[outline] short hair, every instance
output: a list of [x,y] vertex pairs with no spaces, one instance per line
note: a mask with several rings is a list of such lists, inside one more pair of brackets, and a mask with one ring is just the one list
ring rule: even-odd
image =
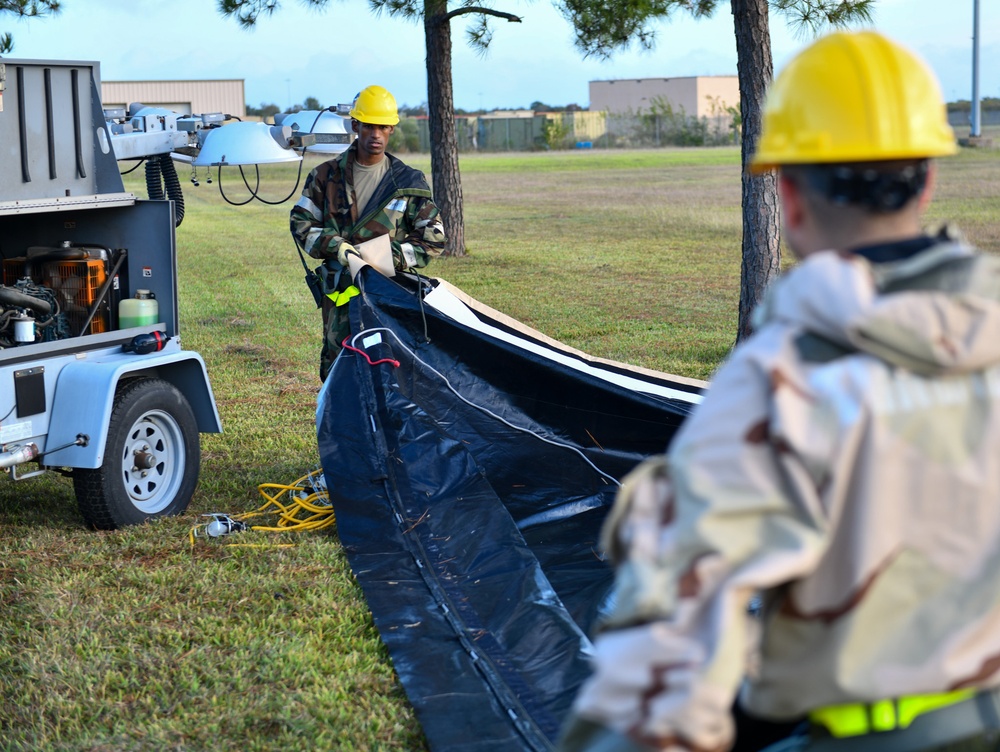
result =
[[873,214],[887,214],[900,210],[914,198],[922,194],[926,187],[929,168],[929,159],[916,159],[858,163],[832,164],[793,164],[781,166],[781,172],[801,189],[819,196],[835,206],[859,208]]

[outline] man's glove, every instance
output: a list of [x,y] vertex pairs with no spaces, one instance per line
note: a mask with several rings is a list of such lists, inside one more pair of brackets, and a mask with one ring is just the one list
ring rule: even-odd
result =
[[414,245],[408,242],[401,243],[401,250],[406,267],[411,268],[416,268],[423,265],[420,262],[416,253],[417,249]]
[[348,254],[352,254],[360,258],[360,255],[354,246],[345,241],[340,244],[337,253],[337,259],[340,264],[345,267],[349,267],[348,260]]

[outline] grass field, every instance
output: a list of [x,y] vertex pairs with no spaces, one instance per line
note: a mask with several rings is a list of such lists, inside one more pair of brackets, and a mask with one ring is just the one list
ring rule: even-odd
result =
[[[230,206],[202,176],[199,188],[185,181],[186,217],[178,232],[181,325],[185,347],[203,354],[226,432],[202,437],[203,463],[200,487],[187,515],[123,531],[100,533],[84,530],[67,480],[48,476],[15,483],[0,480],[0,750],[38,750],[424,750],[423,738],[343,556],[335,531],[299,535],[254,533],[243,539],[260,547],[189,546],[188,531],[208,512],[240,513],[260,506],[259,483],[288,483],[317,466],[314,419],[320,328],[286,224],[291,202]],[[474,297],[576,348],[601,356],[691,377],[707,378],[734,341],[740,265],[739,153],[736,149],[474,155],[462,161],[468,258],[438,260],[428,271],[459,286]],[[931,222],[953,217],[970,240],[990,252],[1000,252],[1000,151],[978,150],[943,161]],[[295,170],[283,165],[263,172],[261,195],[277,202],[295,187]],[[226,174],[224,186],[232,201],[247,198],[237,177]],[[141,178],[131,175],[128,187],[142,195]],[[413,157],[409,163],[430,172],[426,157]]]

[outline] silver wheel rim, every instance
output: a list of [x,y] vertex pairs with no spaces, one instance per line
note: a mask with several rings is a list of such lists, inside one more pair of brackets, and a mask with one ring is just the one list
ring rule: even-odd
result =
[[172,503],[183,481],[185,469],[184,439],[179,424],[170,414],[160,410],[150,410],[143,414],[129,429],[123,450],[121,467],[124,488],[133,505],[144,514],[160,513]]

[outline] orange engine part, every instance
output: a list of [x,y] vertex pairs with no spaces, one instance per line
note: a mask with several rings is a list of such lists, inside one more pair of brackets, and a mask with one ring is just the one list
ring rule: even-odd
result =
[[[97,294],[107,277],[106,264],[101,260],[89,259],[74,261],[54,261],[43,264],[41,284],[54,291],[67,318],[74,335],[80,334],[93,303],[97,300]],[[109,330],[107,301],[105,299],[90,323],[89,333],[105,332]]]

